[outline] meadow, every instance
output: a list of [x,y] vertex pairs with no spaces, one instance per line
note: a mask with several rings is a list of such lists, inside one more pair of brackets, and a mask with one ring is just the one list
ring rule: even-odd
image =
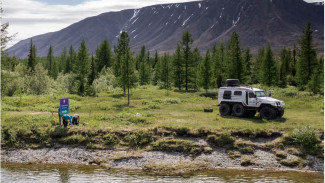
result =
[[[124,96],[122,91],[118,90],[108,93],[101,93],[96,97],[81,97],[77,95],[66,94],[62,95],[40,95],[42,96],[25,95],[10,97],[4,97],[2,101],[2,127],[28,125],[26,126],[39,125],[59,125],[57,112],[59,107],[59,98],[68,97],[70,102],[70,114],[79,114],[80,120],[84,126],[94,128],[120,130],[134,130],[157,127],[161,126],[166,127],[184,127],[192,129],[206,128],[212,130],[267,130],[265,129],[284,130],[289,131],[301,127],[310,126],[318,130],[324,130],[324,109],[323,96],[314,94],[307,92],[300,92],[294,87],[290,87],[283,89],[277,88],[273,89],[273,97],[285,101],[285,113],[283,117],[273,120],[260,119],[257,114],[252,118],[222,117],[219,113],[217,103],[217,90],[210,91],[207,96],[204,92],[190,92],[188,93],[162,89],[157,87],[148,85],[139,87],[131,91],[131,104],[127,107],[127,96]],[[213,108],[213,113],[208,113],[203,112],[204,108]]]
[[[131,91],[131,105],[127,106],[127,98],[120,89],[105,93],[101,93],[94,97],[84,97],[69,94],[57,95],[42,95],[38,96],[28,95],[21,95],[2,98],[1,128],[2,148],[8,148],[12,147],[20,148],[60,147],[62,145],[84,146],[88,148],[99,149],[132,148],[151,150],[174,151],[186,153],[198,153],[211,151],[198,146],[188,137],[196,137],[205,139],[213,147],[217,146],[232,149],[236,149],[245,154],[254,152],[254,146],[238,141],[238,137],[252,139],[260,137],[267,138],[274,138],[281,137],[281,141],[271,144],[265,144],[265,148],[270,149],[275,148],[294,147],[300,151],[318,155],[323,158],[322,151],[323,147],[322,143],[324,127],[324,110],[323,95],[316,95],[309,92],[298,91],[296,87],[278,88],[273,88],[273,97],[285,101],[285,112],[283,117],[273,120],[259,119],[258,112],[254,118],[221,117],[219,113],[217,102],[217,90],[212,90],[206,95],[204,91],[188,92],[183,92],[161,89],[155,86],[139,86]],[[58,118],[59,98],[69,97],[70,106],[70,114],[80,114],[80,125],[76,126],[60,127]],[[204,108],[213,108],[213,113],[204,112]]]

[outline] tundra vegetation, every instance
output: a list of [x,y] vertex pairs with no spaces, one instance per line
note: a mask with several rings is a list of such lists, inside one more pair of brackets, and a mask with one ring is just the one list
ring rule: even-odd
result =
[[[198,49],[192,47],[193,38],[187,30],[178,44],[174,55],[165,54],[161,57],[156,51],[153,57],[146,55],[145,45],[137,57],[130,51],[128,34],[124,31],[118,39],[118,43],[112,51],[109,42],[104,40],[99,46],[95,54],[90,56],[84,40],[77,51],[71,46],[63,49],[61,56],[55,58],[50,45],[48,57],[44,58],[36,57],[37,50],[31,39],[30,53],[27,59],[19,59],[3,52],[1,79],[2,105],[1,144],[3,148],[25,148],[58,147],[65,145],[83,146],[92,149],[111,149],[120,148],[140,150],[154,150],[180,152],[191,155],[211,152],[213,148],[221,147],[226,148],[229,156],[234,158],[243,156],[240,162],[245,166],[253,165],[254,161],[249,159],[256,149],[260,148],[274,152],[281,164],[288,166],[304,166],[306,155],[310,154],[323,158],[324,105],[323,100],[323,58],[318,58],[312,43],[312,33],[308,22],[298,45],[291,48],[283,48],[279,56],[274,56],[270,45],[259,50],[256,58],[251,55],[249,48],[244,49],[240,48],[239,36],[235,31],[228,42],[216,45],[202,58]],[[226,79],[231,77],[240,79],[241,83],[268,90],[273,90],[274,97],[284,101],[286,112],[282,118],[269,121],[256,116],[251,118],[222,117],[216,113],[204,113],[203,109],[208,107],[218,112],[217,99],[218,89]],[[69,97],[71,114],[79,114],[81,122],[79,126],[60,127],[58,119],[59,98]],[[192,138],[199,138],[205,140],[211,148],[207,148],[193,142]],[[277,139],[261,145],[254,143],[258,138]],[[156,170],[159,165],[148,163],[147,170]],[[299,159],[286,159],[288,153],[295,155]],[[175,165],[174,169],[181,165]]]

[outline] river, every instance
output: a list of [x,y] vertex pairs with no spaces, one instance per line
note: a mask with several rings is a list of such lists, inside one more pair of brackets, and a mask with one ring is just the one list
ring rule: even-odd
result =
[[255,182],[300,182],[304,183],[313,182],[324,182],[324,177],[322,173],[282,172],[261,171],[225,170],[216,170],[212,171],[198,172],[192,175],[185,176],[161,176],[145,174],[140,171],[105,170],[97,166],[73,165],[28,164],[10,163],[1,163],[1,182],[13,182],[36,183],[47,182],[56,183],[67,183],[94,182],[98,183],[105,182],[115,183],[122,182],[130,182],[134,183],[139,182],[144,182],[148,183],[152,182],[170,182],[174,183],[181,182]]

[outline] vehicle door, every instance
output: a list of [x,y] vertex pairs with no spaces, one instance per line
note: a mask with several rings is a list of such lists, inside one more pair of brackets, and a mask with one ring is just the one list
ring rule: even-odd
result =
[[248,106],[257,106],[257,101],[256,96],[254,92],[248,92]]

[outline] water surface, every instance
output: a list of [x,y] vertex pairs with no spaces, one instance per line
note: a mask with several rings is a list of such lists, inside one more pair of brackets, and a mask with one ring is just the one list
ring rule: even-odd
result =
[[138,171],[112,170],[105,170],[97,166],[73,165],[58,165],[40,164],[36,165],[15,163],[1,163],[1,182],[41,183],[45,182],[60,183],[67,183],[94,182],[98,183],[105,182],[117,183],[122,182],[129,182],[133,183],[140,182],[146,182],[150,183],[161,182],[175,183],[180,182],[230,182],[297,182],[305,183],[312,182],[324,182],[324,177],[322,173],[282,172],[260,171],[227,170],[216,170],[212,171],[198,172],[192,175],[185,176],[159,176],[145,173]]

